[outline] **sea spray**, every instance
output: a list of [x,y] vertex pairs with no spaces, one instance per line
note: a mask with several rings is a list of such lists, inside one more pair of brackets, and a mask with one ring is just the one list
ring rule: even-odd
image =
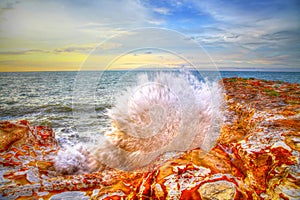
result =
[[[144,74],[139,76],[136,84],[121,92],[116,98],[116,103],[107,113],[112,122],[112,131],[104,134],[104,137],[100,137],[98,144],[94,145],[82,144],[85,148],[76,146],[75,150],[72,153],[72,147],[67,147],[61,150],[66,153],[58,153],[55,165],[56,170],[66,174],[75,173],[90,172],[103,169],[107,167],[115,168],[123,170],[135,170],[144,168],[152,163],[159,157],[171,152],[182,152],[196,148],[200,148],[205,151],[209,151],[214,145],[219,135],[222,116],[220,109],[222,105],[222,87],[216,82],[201,81],[190,72],[179,73],[167,72],[161,72],[153,74]],[[72,162],[66,162],[65,159],[72,159]],[[71,167],[73,162],[77,167]],[[81,152],[82,156],[77,154]],[[73,154],[74,159],[71,158]],[[68,168],[73,170],[66,170]]]

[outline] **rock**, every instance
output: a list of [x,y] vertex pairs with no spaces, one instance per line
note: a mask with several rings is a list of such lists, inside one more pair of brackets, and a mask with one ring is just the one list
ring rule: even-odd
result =
[[0,152],[6,151],[8,149],[12,146],[17,146],[17,142],[23,139],[28,131],[28,127],[21,123],[17,124],[13,124],[7,121],[2,121],[4,122],[0,122]]
[[203,184],[198,190],[202,199],[205,200],[229,200],[234,199],[236,191],[235,186],[233,183],[225,181],[215,181],[217,182],[207,183]]
[[[60,148],[57,144],[54,133],[49,127],[41,126],[30,126],[27,121],[13,122],[0,122],[0,199],[63,199],[67,198],[96,199],[214,199],[300,199],[299,173],[300,139],[299,126],[300,98],[299,94],[300,88],[298,84],[281,83],[254,79],[227,78],[223,80],[226,93],[227,106],[225,112],[226,119],[221,130],[221,135],[215,147],[209,152],[205,153],[200,149],[194,149],[172,157],[162,156],[160,161],[156,163],[147,171],[138,171],[128,172],[107,168],[101,168],[101,171],[86,174],[66,175],[55,170],[54,161]],[[79,156],[80,163],[86,162],[89,166],[91,161]]]

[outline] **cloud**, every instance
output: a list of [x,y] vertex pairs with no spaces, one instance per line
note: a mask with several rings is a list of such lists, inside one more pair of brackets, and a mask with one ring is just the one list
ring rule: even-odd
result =
[[96,45],[72,45],[74,46],[70,46],[59,48],[54,49],[54,51],[52,52],[59,53],[63,53],[80,52],[86,52],[86,53],[94,49]]
[[169,15],[170,14],[170,10],[167,8],[162,7],[158,8],[154,8],[154,10],[153,8],[154,12],[164,15]]
[[1,51],[0,54],[3,55],[20,55],[25,54],[28,52],[26,51]]
[[163,20],[148,20],[149,25],[150,24],[157,25],[161,25],[167,23]]
[[272,33],[262,35],[262,38],[269,41],[289,41],[294,42],[299,41],[300,37],[299,39],[300,34],[300,30],[282,30],[284,31],[280,31]]
[[[86,53],[86,54],[92,51],[98,45],[96,44],[84,44],[82,45],[71,45],[59,48],[55,48],[54,50],[36,49],[29,49],[10,51],[0,51],[0,55],[21,55],[37,53]],[[96,49],[107,50],[109,50],[121,47],[122,45],[123,44],[116,43],[106,42]]]
[[[212,57],[219,62],[228,65],[240,63],[247,65],[258,63],[282,65],[299,66],[300,38],[300,3],[296,0],[284,1],[280,0],[264,1],[257,0],[249,1],[229,1],[221,0],[209,1],[187,0],[154,1],[146,0],[116,0],[104,1],[92,0],[88,1],[78,0],[62,0],[40,1],[36,0],[26,1],[10,1],[2,0],[0,4],[0,55],[29,55],[43,53],[54,54],[58,56],[66,55],[71,57],[71,53],[87,54],[99,43],[106,41],[101,47],[101,54],[113,54],[115,49],[123,50],[121,45],[128,46],[137,41],[127,41],[124,35],[133,33],[129,31],[137,28],[150,26],[174,29],[189,36],[188,40],[194,40],[204,47]],[[177,41],[161,41],[157,38],[159,42],[164,44],[168,48],[174,48],[179,45]],[[108,39],[117,35],[124,38],[121,42],[107,42]],[[142,45],[148,37],[160,37],[151,32],[145,35],[143,39],[138,41]]]
[[300,14],[297,10],[300,6],[297,7],[296,2],[290,3],[294,1],[285,2],[287,1],[272,1],[263,3],[259,1],[253,1],[241,3],[233,3],[222,1],[203,1],[195,3],[201,11],[207,13],[217,21],[213,25],[221,28],[228,33],[229,32],[239,35],[240,34],[247,35],[245,36],[251,35],[255,37],[260,37],[267,34],[273,34],[277,32],[292,31],[300,28],[299,20]]
[[92,50],[96,48],[99,50],[99,49],[104,50],[109,50],[116,49],[122,46],[123,45],[119,43],[109,42],[104,42],[106,43],[101,43],[101,45],[99,46],[96,44],[78,45],[66,46],[66,47],[54,49],[54,51],[52,52],[59,53],[68,53],[75,52],[84,53],[88,53],[92,51]]
[[[219,64],[228,66],[240,63],[240,66],[253,64],[252,65],[258,67],[259,65],[270,66],[274,65],[284,67],[288,66],[293,67],[299,66],[300,36],[300,25],[299,21],[300,17],[300,4],[296,1],[276,1],[278,0],[267,1],[231,2],[218,0],[216,1],[191,1],[199,13],[210,16],[213,20],[211,22],[190,30],[191,39],[198,41],[213,57],[220,61]],[[226,58],[228,62],[223,62]]]
[[147,26],[151,20],[156,21],[151,17],[151,12],[137,1],[126,0],[98,1],[94,0],[90,1],[70,0],[58,1],[60,0],[46,1],[40,1],[34,0],[30,1],[23,1],[15,5],[11,9],[0,15],[1,22],[0,27],[0,36],[3,37],[26,40],[27,43],[31,41],[32,46],[41,41],[48,41],[47,46],[51,40],[53,47],[57,47],[70,44],[79,43],[83,43],[100,42],[114,34],[118,34],[122,31],[142,26]]
[[2,0],[0,3],[0,13],[6,11],[6,10],[10,10],[14,9],[16,4],[21,3],[18,1],[12,1]]
[[48,50],[38,49],[26,49],[28,50],[24,50],[10,51],[0,51],[0,55],[21,55],[33,53],[50,53],[52,52]]
[[[295,20],[299,17],[299,11],[297,11],[299,7],[299,3],[295,0],[285,1],[276,0],[270,1],[259,1],[257,0],[245,2],[241,2],[225,1],[218,0],[214,1],[192,1],[194,4],[201,12],[206,13],[212,17],[216,20],[220,22],[226,22],[230,23],[234,25],[252,25],[255,21],[256,25],[262,23],[275,19],[282,19],[284,20],[288,18]],[[273,26],[270,23],[269,26]]]

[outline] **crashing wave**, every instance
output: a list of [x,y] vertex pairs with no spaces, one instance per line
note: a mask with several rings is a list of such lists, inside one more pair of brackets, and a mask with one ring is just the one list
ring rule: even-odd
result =
[[[112,131],[104,134],[104,137],[100,137],[99,142],[96,146],[86,146],[88,151],[83,150],[84,148],[78,148],[68,147],[61,151],[55,159],[55,167],[57,171],[66,174],[71,174],[101,170],[107,167],[117,168],[123,170],[135,170],[151,165],[155,159],[169,152],[180,152],[198,148],[207,151],[213,147],[219,135],[222,119],[222,115],[220,110],[222,105],[222,87],[216,82],[200,81],[197,77],[189,73],[178,74],[174,73],[161,73],[154,75],[145,74],[139,77],[136,85],[129,88],[116,97],[116,104],[107,113],[112,121]],[[65,160],[72,160],[71,164]],[[76,167],[72,167],[73,162]]]

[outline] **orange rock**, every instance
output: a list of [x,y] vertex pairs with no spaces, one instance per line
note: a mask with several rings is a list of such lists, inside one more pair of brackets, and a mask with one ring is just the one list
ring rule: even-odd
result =
[[25,137],[27,132],[29,131],[28,127],[21,124],[13,123],[7,122],[9,121],[3,121],[5,122],[0,122],[0,152],[6,151],[12,146],[19,141]]

